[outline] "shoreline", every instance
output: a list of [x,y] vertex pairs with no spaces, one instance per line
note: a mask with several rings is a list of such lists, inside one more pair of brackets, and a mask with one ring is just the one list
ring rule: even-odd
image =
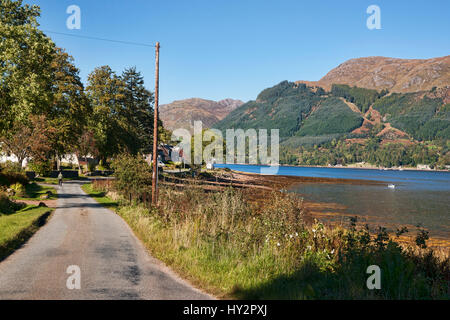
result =
[[[387,181],[335,178],[309,177],[282,175],[275,175],[255,173],[222,168],[215,168],[217,169],[204,171],[210,173],[216,177],[202,180],[197,180],[190,178],[176,178],[171,182],[162,182],[166,184],[179,187],[187,187],[186,182],[191,187],[201,188],[208,192],[220,191],[227,187],[231,187],[241,189],[245,193],[248,200],[258,206],[263,206],[266,202],[268,192],[275,192],[286,193],[291,187],[301,184],[348,184],[357,186],[370,185],[386,185]],[[416,229],[413,224],[402,223],[380,220],[377,216],[371,217],[361,213],[357,214],[348,211],[348,207],[340,203],[334,202],[325,202],[309,200],[307,196],[300,193],[296,193],[303,199],[305,214],[305,218],[308,223],[312,223],[316,219],[331,227],[339,227],[348,228],[351,217],[358,216],[358,225],[363,227],[367,222],[371,227],[373,233],[379,225],[387,228],[391,237],[395,240],[395,232],[396,228],[406,226],[412,233],[401,237],[401,242],[405,243],[414,244],[414,240]],[[428,243],[430,247],[438,248],[441,250],[449,251],[450,247],[450,238],[443,235],[438,231],[436,236],[435,231],[429,230],[431,234]]]
[[[231,170],[232,180],[241,185],[251,185],[256,188],[247,188],[255,202],[264,203],[264,192],[268,191],[257,187],[262,186],[268,187],[277,192],[283,192],[294,185],[302,183],[323,184],[341,184],[364,185],[382,185],[386,183],[382,181],[330,178],[308,177],[277,175],[265,175],[257,173],[251,173],[234,170]],[[394,231],[389,232],[392,238],[395,239],[395,227],[407,226],[411,234],[401,236],[400,241],[405,244],[414,244],[415,229],[413,225],[409,225],[397,223],[387,222],[380,224],[375,219],[361,214],[353,214],[347,211],[348,208],[344,205],[339,203],[334,203],[312,201],[299,194],[304,199],[306,218],[312,220],[316,219],[331,226],[335,226],[348,227],[346,220],[352,217],[357,216],[359,220],[358,225],[362,225],[366,223],[374,225],[381,225]],[[450,246],[450,238],[439,235],[430,235],[428,242],[428,246],[449,252]]]
[[[354,164],[343,166],[330,166],[308,165],[296,165],[280,164],[277,166],[281,167],[304,168],[321,168],[344,169],[356,169],[369,170],[392,171],[406,171],[429,172],[445,172],[450,173],[450,169],[420,169],[413,167],[395,167],[387,168],[389,167],[366,166],[358,166]],[[271,167],[270,165],[249,164],[245,163],[237,163],[232,165],[258,166]],[[216,165],[225,166],[229,164],[214,164]],[[222,169],[227,167],[216,167]],[[229,169],[232,170],[234,169]]]

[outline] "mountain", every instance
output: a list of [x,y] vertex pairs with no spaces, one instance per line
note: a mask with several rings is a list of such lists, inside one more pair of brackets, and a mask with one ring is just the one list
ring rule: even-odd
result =
[[416,92],[400,93],[390,93],[386,90],[379,91],[372,89],[360,88],[342,84],[333,84],[329,92],[318,86],[308,86],[304,83],[284,82],[262,91],[254,101],[249,101],[229,113],[225,118],[214,125],[218,130],[235,129],[279,129],[280,141],[280,162],[284,164],[299,165],[330,165],[364,162],[382,166],[415,166],[426,163],[432,167],[446,168],[450,164],[450,86]]
[[331,90],[332,84],[345,84],[362,88],[373,89],[380,91],[386,89],[392,92],[397,92],[402,93],[409,92],[426,91],[430,90],[434,87],[444,87],[450,85],[450,56],[428,59],[403,59],[383,57],[367,57],[348,60],[326,74],[323,78],[318,81],[298,81],[298,83],[304,83],[310,86],[316,86],[321,87],[327,90]]
[[450,87],[438,88],[412,93],[397,93],[387,94],[386,90],[382,91],[353,87],[346,85],[333,85],[331,91],[310,87],[303,83],[296,83],[284,81],[277,85],[264,90],[260,93],[255,101],[250,101],[235,109],[226,117],[214,126],[222,131],[228,128],[257,129],[279,129],[282,142],[293,146],[305,144],[320,144],[340,137],[355,138],[367,138],[371,135],[377,135],[384,140],[413,139],[420,141],[450,138]]
[[160,106],[160,116],[163,122],[164,127],[170,130],[173,130],[177,128],[186,128],[192,132],[193,128],[193,122],[199,120],[203,122],[203,128],[211,128],[216,123],[226,117],[230,112],[243,104],[241,100],[225,99],[217,102],[215,101],[196,98],[191,98],[172,102],[172,103]]
[[256,101],[250,101],[234,110],[224,119],[215,125],[216,128],[223,130],[228,128],[257,129],[267,129],[276,128],[280,129],[280,137],[284,138],[296,135],[308,135],[312,129],[314,135],[341,133],[348,132],[360,126],[363,120],[361,116],[351,111],[344,102],[335,97],[331,97],[323,91],[315,91],[303,84],[296,84],[288,81],[284,81],[274,87],[263,90],[258,96]]

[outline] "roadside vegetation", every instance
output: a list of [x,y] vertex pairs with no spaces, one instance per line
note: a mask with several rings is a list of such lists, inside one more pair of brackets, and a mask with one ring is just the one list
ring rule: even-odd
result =
[[30,181],[23,170],[16,164],[10,163],[6,163],[0,166],[0,262],[29,239],[46,221],[53,209],[49,208],[42,204],[39,206],[26,204],[22,201],[27,200],[40,201],[49,200],[53,200],[57,198],[56,191],[53,187],[42,186]]
[[33,182],[28,184],[23,188],[17,187],[17,192],[13,199],[18,200],[32,200],[36,201],[41,200],[57,200],[57,193],[55,188],[47,186],[43,186]]
[[99,188],[94,188],[94,184],[84,184],[83,186],[82,184],[82,189],[99,203],[108,208],[113,210],[118,207],[119,204],[118,201],[114,200],[109,197],[106,196],[107,193],[105,188],[97,189]]
[[[98,180],[92,185],[85,185],[84,190],[94,195],[99,202],[109,203],[113,200],[105,195],[116,198],[116,211],[131,227],[153,255],[163,261],[195,284],[220,297],[250,299],[449,299],[450,263],[448,257],[439,257],[426,245],[427,235],[426,230],[419,230],[414,248],[401,246],[381,228],[374,230],[357,226],[356,219],[346,228],[337,227],[329,228],[317,221],[308,224],[304,217],[302,200],[293,195],[275,192],[268,192],[263,203],[251,201],[245,191],[229,187],[220,191],[207,192],[194,184],[179,188],[170,186],[160,187],[158,207],[146,207],[139,194],[135,194],[131,203],[127,192],[119,190]],[[381,270],[381,290],[369,290],[366,285],[368,275],[366,271],[369,265],[378,265]],[[406,231],[399,230],[398,235]]]
[[2,209],[0,213],[0,262],[29,239],[46,221],[53,209],[45,207],[31,206],[26,206],[9,203],[8,207],[14,210],[9,210],[3,211],[5,203],[9,202],[0,194],[0,209]]
[[0,166],[0,195],[7,197],[13,200],[29,200],[33,201],[46,200],[57,200],[57,193],[55,188],[48,186],[41,185],[29,179],[22,168],[14,163],[8,162]]

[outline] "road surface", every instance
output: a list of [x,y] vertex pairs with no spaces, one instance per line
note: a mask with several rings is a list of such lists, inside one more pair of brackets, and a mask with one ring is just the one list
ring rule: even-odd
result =
[[[179,278],[159,261],[150,256],[125,222],[116,214],[100,205],[82,191],[78,182],[67,182],[58,191],[59,198],[57,208],[48,222],[22,247],[0,264],[0,299],[211,299],[211,297],[197,290]],[[79,283],[81,289],[76,289]]]

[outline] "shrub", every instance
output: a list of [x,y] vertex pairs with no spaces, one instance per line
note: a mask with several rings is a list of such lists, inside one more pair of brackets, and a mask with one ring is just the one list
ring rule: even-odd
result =
[[97,164],[97,169],[103,171],[110,170],[110,168],[109,164],[105,162],[102,160],[101,159],[98,165]]
[[78,169],[77,166],[71,163],[65,162],[61,162],[60,168],[63,169],[68,169],[72,170],[74,169]]
[[37,162],[32,162],[29,164],[29,168],[37,174],[41,176],[49,176],[51,172],[53,167],[51,162],[49,161],[35,161]]
[[9,161],[7,161],[1,165],[0,171],[1,171],[5,173],[13,173],[22,172],[22,168],[20,164],[18,162],[14,162],[7,160]]
[[0,215],[3,214],[11,214],[18,210],[22,209],[24,206],[23,204],[19,204],[15,202],[10,200],[8,196],[4,193],[0,191]]
[[117,156],[112,163],[112,168],[114,169],[116,178],[115,183],[115,189],[127,198],[129,193],[137,194],[146,190],[151,183],[152,179],[152,173],[151,168],[145,160],[140,155],[136,156],[124,153]]
[[95,171],[97,166],[95,162],[93,161],[89,161],[88,164],[88,170],[89,172],[93,172]]
[[19,183],[16,183],[10,186],[10,188],[14,190],[16,195],[21,197],[25,195],[26,194],[26,190],[24,186],[25,185],[23,185]]
[[25,173],[19,164],[15,162],[8,161],[1,165],[0,170],[0,185],[6,186],[8,187],[13,184],[19,183],[23,185],[27,185],[29,182],[29,180]]
[[29,180],[25,173],[21,172],[8,172],[6,173],[0,172],[0,185],[3,185],[8,187],[13,184],[19,183],[25,186],[29,183]]

